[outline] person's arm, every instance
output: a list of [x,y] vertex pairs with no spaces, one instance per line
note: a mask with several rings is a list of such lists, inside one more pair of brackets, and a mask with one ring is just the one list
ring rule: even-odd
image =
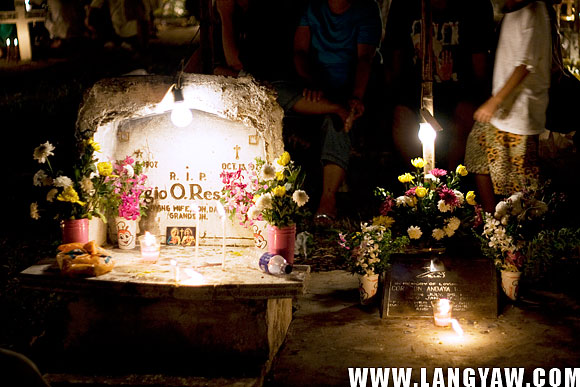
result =
[[506,99],[523,81],[530,72],[525,64],[516,67],[502,88],[494,95],[487,100],[483,105],[478,108],[474,114],[474,120],[481,122],[489,122],[492,117],[499,107]]
[[364,111],[364,105],[362,101],[366,91],[372,68],[373,59],[376,51],[376,47],[368,44],[358,44],[357,49],[357,63],[353,90],[351,99],[349,101],[349,105],[354,119],[360,117]]
[[311,34],[310,27],[306,26],[299,26],[296,30],[294,38],[294,45],[293,54],[295,69],[299,77],[302,78],[307,86],[303,92],[303,96],[310,101],[320,101],[323,95],[322,91],[316,87],[316,81],[310,65],[309,58]]
[[222,37],[222,42],[224,53],[228,67],[235,71],[239,72],[243,69],[243,65],[239,58],[239,49],[236,44],[234,27],[233,22],[233,17],[235,4],[235,0],[217,0],[217,9],[219,13],[221,21]]

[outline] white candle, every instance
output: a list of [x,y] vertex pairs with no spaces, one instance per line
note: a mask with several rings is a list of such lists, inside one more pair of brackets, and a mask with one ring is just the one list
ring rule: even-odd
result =
[[435,167],[435,143],[436,133],[432,126],[428,123],[420,123],[420,127],[418,135],[420,140],[422,144],[424,165],[424,173],[426,174],[430,171]]
[[141,256],[145,261],[154,263],[158,260],[160,253],[160,244],[157,237],[146,231],[145,235],[141,235],[139,238],[141,252]]
[[445,327],[451,325],[451,302],[447,299],[441,299],[433,303],[434,321],[434,325]]
[[179,268],[176,261],[172,259],[170,262],[173,267],[174,274],[174,278],[175,282],[179,282],[180,280],[180,275]]
[[225,225],[225,210],[222,204],[218,200],[217,205],[217,209],[222,221],[222,269],[226,268],[225,267],[225,247],[226,245],[225,240],[226,236]]

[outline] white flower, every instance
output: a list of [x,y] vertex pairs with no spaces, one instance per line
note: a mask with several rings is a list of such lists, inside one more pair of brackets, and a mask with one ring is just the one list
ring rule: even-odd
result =
[[58,190],[56,188],[52,188],[47,194],[46,200],[49,202],[53,202],[53,201],[55,197],[58,193]]
[[92,180],[88,177],[85,176],[80,182],[81,188],[84,192],[90,195],[92,195],[94,192],[94,186]]
[[512,215],[516,215],[520,214],[523,210],[521,201],[523,197],[523,193],[521,192],[517,192],[509,197],[507,200],[508,203],[511,203],[511,213]]
[[65,176],[60,176],[55,179],[54,184],[57,187],[61,187],[65,188],[73,185],[73,183],[71,179],[69,177]]
[[416,226],[410,226],[407,231],[408,234],[410,239],[420,239],[422,235],[422,231],[421,231],[420,227]]
[[251,206],[248,211],[247,214],[250,219],[256,219],[260,216],[261,212],[261,210],[255,205],[253,206]]
[[129,178],[132,178],[134,175],[134,168],[130,165],[125,165],[123,166],[124,172]]
[[259,197],[255,205],[258,209],[262,210],[267,209],[271,209],[272,207],[273,202],[271,194],[267,193]]
[[264,180],[271,180],[275,178],[276,176],[276,170],[272,165],[268,164],[264,164],[261,171],[261,179]]
[[435,183],[435,184],[439,184],[440,183],[440,179],[437,177],[431,174],[425,174],[424,178],[425,180],[429,180]]
[[456,216],[449,218],[447,221],[447,227],[449,227],[452,231],[456,231],[459,227],[461,223],[461,222]]
[[301,190],[297,190],[293,193],[292,198],[296,204],[300,207],[301,207],[307,203],[309,199],[309,197],[305,191]]
[[440,212],[447,212],[451,210],[451,208],[450,206],[446,204],[444,200],[439,200],[438,204],[437,206]]
[[40,217],[38,211],[38,204],[35,202],[34,202],[30,204],[30,215],[32,219],[38,220]]
[[494,216],[496,219],[500,219],[506,215],[508,210],[508,203],[505,201],[500,201],[496,206]]
[[45,181],[49,178],[47,174],[46,174],[44,170],[40,170],[38,171],[37,171],[33,178],[33,182],[34,186],[42,186]]
[[462,192],[458,190],[453,190],[454,193],[458,201],[459,205],[463,205],[465,200]]
[[51,143],[47,141],[46,143],[42,144],[36,148],[35,149],[32,157],[40,163],[45,163],[47,159],[48,156],[53,155],[55,154],[51,151],[55,151],[55,148]]
[[440,240],[445,237],[446,233],[441,229],[439,228],[435,228],[432,232],[432,237],[436,240]]
[[397,206],[401,206],[414,207],[416,203],[416,199],[414,197],[406,196],[400,196],[395,199],[396,203]]

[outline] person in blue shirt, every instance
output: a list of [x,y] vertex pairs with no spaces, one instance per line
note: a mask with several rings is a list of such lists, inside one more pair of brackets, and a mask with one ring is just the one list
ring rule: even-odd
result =
[[380,44],[382,32],[381,14],[377,3],[373,0],[313,0],[309,4],[299,23],[294,36],[294,60],[295,70],[299,80],[300,90],[291,90],[278,87],[278,101],[285,110],[306,115],[326,115],[322,124],[324,135],[320,157],[322,164],[322,191],[315,220],[319,224],[327,225],[332,222],[336,214],[336,193],[344,181],[348,165],[351,146],[349,133],[354,123],[365,111],[364,97],[370,77],[374,56]]

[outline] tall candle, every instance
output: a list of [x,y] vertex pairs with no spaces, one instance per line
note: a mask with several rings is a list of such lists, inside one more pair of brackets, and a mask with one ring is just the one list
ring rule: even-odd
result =
[[217,209],[222,221],[222,269],[226,268],[225,267],[225,240],[226,236],[225,225],[225,210],[222,204],[218,200],[217,205]]
[[422,144],[424,165],[424,173],[426,174],[430,171],[435,167],[435,143],[436,133],[431,124],[427,123],[420,123],[420,127],[418,135],[420,140]]
[[180,280],[180,270],[177,264],[176,260],[171,260],[170,262],[173,268],[174,274],[174,278],[175,282],[179,282]]

